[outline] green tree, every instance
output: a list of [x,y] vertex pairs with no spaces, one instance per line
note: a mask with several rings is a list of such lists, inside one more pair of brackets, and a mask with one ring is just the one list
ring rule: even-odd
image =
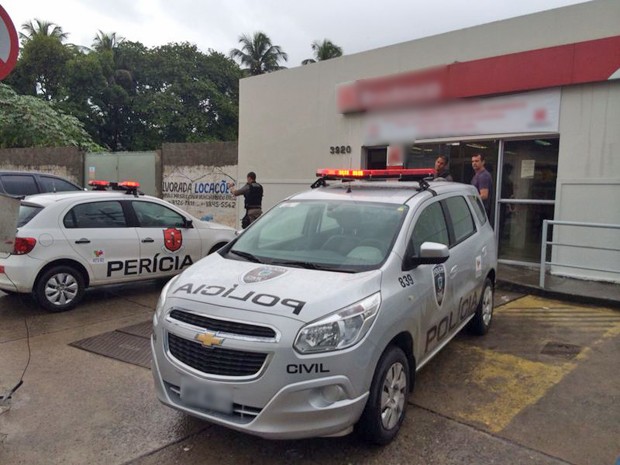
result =
[[152,49],[149,53],[147,62],[136,77],[137,91],[134,102],[135,120],[143,122],[134,135],[136,143],[141,149],[158,147],[165,142],[192,142],[216,140],[234,140],[237,136],[238,114],[238,81],[242,74],[235,62],[221,54],[213,51],[208,54],[201,53],[194,45],[187,43],[170,44]]
[[38,37],[52,37],[61,42],[67,39],[69,34],[64,32],[60,26],[50,22],[37,19],[34,19],[33,21],[22,24],[22,32],[18,33],[23,46],[28,42]]
[[303,60],[301,64],[305,65],[319,61],[323,61],[334,58],[339,57],[343,55],[343,49],[327,39],[325,39],[321,42],[315,40],[311,45],[313,52],[314,58],[308,59]]
[[97,151],[103,149],[95,143],[76,118],[65,114],[53,108],[53,105],[36,97],[17,94],[10,86],[0,83],[0,148],[73,146],[90,151]]
[[107,50],[112,51],[116,50],[119,45],[125,40],[123,37],[117,37],[115,32],[109,33],[105,33],[100,30],[96,36],[93,41],[92,49],[96,51],[102,51]]
[[36,19],[28,23],[24,23],[20,35],[22,46],[20,56],[14,71],[5,82],[12,86],[17,92],[30,95],[38,95],[50,101],[60,97],[66,62],[77,53],[76,49],[64,45],[63,42],[69,34],[63,32],[61,27],[52,23]]
[[241,49],[232,49],[229,56],[233,59],[238,59],[244,68],[245,73],[249,75],[259,75],[286,68],[279,65],[280,60],[288,61],[288,55],[284,52],[280,46],[272,44],[271,40],[264,32],[256,32],[251,36],[244,34],[239,37],[239,41],[242,45]]

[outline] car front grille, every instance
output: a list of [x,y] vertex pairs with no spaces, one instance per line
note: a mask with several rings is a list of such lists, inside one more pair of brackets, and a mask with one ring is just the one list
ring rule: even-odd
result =
[[171,355],[183,363],[206,374],[237,377],[252,376],[259,372],[267,357],[267,353],[260,353],[227,349],[220,347],[205,347],[201,343],[185,339],[170,333],[168,335],[168,344]]
[[267,339],[275,339],[276,333],[273,329],[268,327],[230,321],[221,320],[191,313],[182,310],[174,309],[169,314],[171,319],[175,320],[208,330],[214,332],[220,332],[248,337],[262,338]]

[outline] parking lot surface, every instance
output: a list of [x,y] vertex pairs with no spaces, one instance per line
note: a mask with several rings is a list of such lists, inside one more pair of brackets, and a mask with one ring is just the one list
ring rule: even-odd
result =
[[[23,377],[23,383],[0,409],[0,461],[3,465],[24,464],[237,464],[310,463],[333,464],[562,464],[613,465],[620,454],[620,371],[617,364],[620,351],[620,311],[507,292],[497,292],[494,324],[488,336],[481,338],[461,334],[417,374],[415,392],[409,397],[409,409],[402,431],[395,441],[385,448],[364,446],[353,436],[292,441],[270,441],[230,431],[186,416],[159,404],[154,395],[151,373],[144,363],[122,361],[110,351],[107,356],[79,347],[78,342],[115,333],[129,334],[125,329],[148,327],[162,284],[153,282],[132,286],[119,286],[87,292],[83,305],[72,311],[58,314],[47,313],[25,297],[0,295],[0,395],[5,395]],[[143,352],[143,345],[130,342],[118,342],[123,353]]]

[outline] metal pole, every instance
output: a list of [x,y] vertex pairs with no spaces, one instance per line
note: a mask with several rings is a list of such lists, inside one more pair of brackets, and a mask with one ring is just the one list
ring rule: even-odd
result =
[[540,272],[539,281],[539,287],[544,288],[545,283],[546,265],[547,238],[548,224],[548,220],[544,219],[543,222],[542,236],[541,245]]

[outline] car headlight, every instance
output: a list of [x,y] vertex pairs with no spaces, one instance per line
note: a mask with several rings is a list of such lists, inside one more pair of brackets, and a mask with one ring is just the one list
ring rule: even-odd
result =
[[381,302],[381,296],[378,292],[362,300],[305,326],[299,331],[293,347],[299,352],[304,354],[331,351],[344,349],[352,346],[361,340],[369,330],[378,312]]

